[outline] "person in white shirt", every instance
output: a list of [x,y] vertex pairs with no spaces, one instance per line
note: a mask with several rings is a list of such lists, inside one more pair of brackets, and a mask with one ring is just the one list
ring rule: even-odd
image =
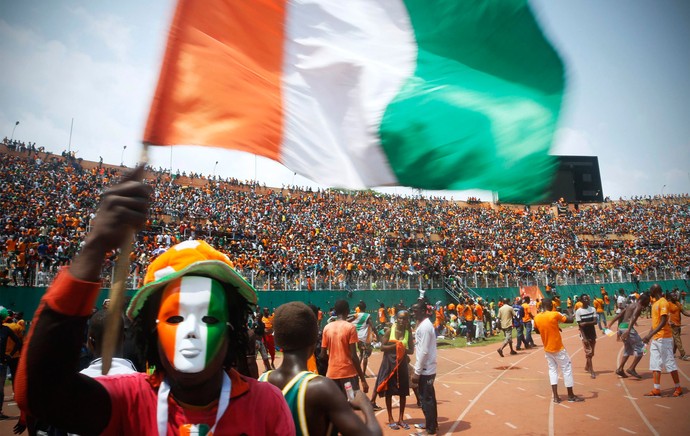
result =
[[416,361],[414,367],[414,372],[411,378],[413,385],[418,385],[419,394],[423,412],[425,417],[425,425],[415,425],[415,426],[426,430],[417,434],[436,434],[438,429],[437,416],[437,408],[434,385],[437,365],[437,360],[436,337],[433,325],[429,319],[429,315],[426,305],[422,302],[418,302],[412,306],[412,312],[414,317],[417,322],[417,327],[415,333],[415,353]]
[[[79,372],[92,378],[102,376],[102,345],[107,315],[107,309],[104,308],[93,314],[89,320],[89,324],[87,344],[89,351],[93,354],[95,358],[88,367]],[[107,375],[109,376],[114,375],[129,374],[137,372],[133,364],[130,360],[119,357],[113,357],[110,369]],[[118,340],[116,353],[118,356],[122,354],[122,343],[124,336],[123,323],[121,323],[121,331]]]

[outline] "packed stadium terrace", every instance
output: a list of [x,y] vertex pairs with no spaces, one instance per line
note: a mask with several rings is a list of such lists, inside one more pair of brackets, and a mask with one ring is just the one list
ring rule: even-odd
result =
[[[196,174],[174,174],[149,168],[146,178],[155,188],[149,224],[138,236],[131,258],[130,288],[138,285],[149,261],[168,246],[184,239],[203,239],[226,252],[242,274],[262,289],[388,289],[441,287],[452,282],[474,287],[619,281],[640,279],[685,278],[690,264],[690,199],[687,195],[623,200],[593,205],[559,205],[523,206],[454,201],[438,198],[384,195],[370,191],[350,193],[295,188],[269,188],[235,180],[208,179]],[[2,227],[0,231],[0,285],[45,286],[60,266],[69,264],[71,257],[78,251],[102,193],[126,168],[84,161],[67,152],[55,156],[31,145],[5,139],[0,147]],[[104,287],[108,282],[116,256],[115,252],[105,261]]]

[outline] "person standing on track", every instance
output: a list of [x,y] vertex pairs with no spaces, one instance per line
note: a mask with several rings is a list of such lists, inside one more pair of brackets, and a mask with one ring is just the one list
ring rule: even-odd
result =
[[265,327],[263,339],[265,347],[269,354],[271,359],[270,364],[271,368],[275,370],[275,344],[273,334],[273,319],[274,315],[271,314],[268,307],[263,307],[263,315],[261,319]]
[[498,317],[500,324],[500,329],[504,332],[505,338],[501,346],[497,351],[500,356],[504,357],[503,350],[507,344],[510,349],[510,354],[514,355],[518,353],[513,349],[512,340],[513,318],[516,316],[513,308],[509,303],[509,299],[506,298],[503,305],[500,308],[498,312]]
[[547,298],[543,300],[544,312],[538,314],[534,319],[535,327],[538,331],[541,337],[549,370],[549,377],[552,389],[554,403],[560,403],[561,400],[558,394],[558,369],[562,373],[565,385],[567,389],[569,402],[581,402],[585,400],[580,397],[576,396],[573,391],[574,381],[572,369],[572,362],[563,344],[559,324],[561,322],[573,322],[572,318],[553,310],[553,301]]
[[328,361],[328,369],[326,376],[335,382],[346,396],[345,383],[350,382],[355,391],[360,389],[359,380],[361,380],[363,393],[367,393],[369,388],[359,360],[356,347],[358,342],[357,331],[354,325],[347,321],[349,313],[349,303],[345,300],[337,300],[334,307],[337,319],[326,325],[323,331],[322,340],[321,357]]
[[679,290],[675,288],[669,295],[669,320],[672,330],[674,344],[673,347],[674,356],[677,349],[679,352],[680,359],[686,361],[690,360],[690,356],[686,355],[682,342],[681,335],[681,315],[690,316],[690,315],[682,306],[679,301]]
[[438,428],[437,409],[437,405],[434,385],[434,381],[436,376],[437,360],[437,351],[436,338],[433,326],[429,319],[426,306],[423,302],[417,302],[412,307],[412,313],[417,323],[415,334],[415,355],[416,361],[414,365],[414,372],[411,377],[412,385],[417,385],[419,390],[420,400],[425,418],[425,425],[415,425],[415,427],[425,429],[425,431],[418,433],[419,435],[430,434],[436,434]]
[[673,397],[679,397],[683,395],[683,391],[680,385],[679,375],[673,352],[673,335],[669,321],[669,303],[663,296],[663,292],[661,288],[658,284],[654,284],[650,289],[651,296],[656,300],[651,310],[652,318],[652,328],[642,341],[650,344],[650,369],[653,373],[653,389],[644,396],[650,397],[661,397],[661,388],[660,381],[662,366],[671,374],[675,386]]
[[[615,317],[610,320],[607,327],[610,328],[617,320],[619,324],[617,335],[624,344],[623,356],[618,367],[615,372],[619,377],[627,378],[626,373],[638,379],[642,378],[636,371],[636,367],[642,358],[644,345],[641,338],[634,327],[637,320],[644,309],[649,305],[650,301],[649,293],[644,292],[636,302],[628,305],[621,312],[617,313]],[[636,356],[628,369],[624,371],[624,367],[628,359],[632,355]]]
[[[388,427],[393,430],[402,429],[408,430],[409,426],[404,420],[406,400],[409,395],[409,385],[410,377],[408,369],[410,359],[408,355],[413,353],[413,339],[410,324],[410,315],[408,311],[404,310],[397,313],[397,321],[391,327],[386,329],[383,335],[381,349],[383,355],[374,390],[376,394],[384,397],[388,416]],[[392,406],[392,399],[394,395],[399,397],[399,417],[397,422],[393,419]]]
[[597,322],[597,327],[603,332],[606,327],[606,316],[604,306],[604,300],[601,298],[595,298],[593,304],[596,312]]
[[581,300],[584,306],[575,312],[575,318],[580,330],[580,336],[582,341],[586,359],[585,371],[589,372],[592,379],[596,378],[596,375],[593,369],[592,360],[595,351],[596,341],[596,327],[598,320],[597,309],[591,306],[590,305],[590,296],[586,294],[581,294]]
[[535,344],[532,338],[533,323],[532,325],[533,316],[530,309],[530,297],[526,294],[521,305],[523,310],[523,315],[522,320],[524,327],[525,331],[524,336],[524,340],[525,348],[527,349],[535,347]]

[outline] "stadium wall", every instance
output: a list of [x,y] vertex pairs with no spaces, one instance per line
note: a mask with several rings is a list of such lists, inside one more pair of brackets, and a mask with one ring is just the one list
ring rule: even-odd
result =
[[[324,312],[331,308],[338,299],[348,300],[352,309],[361,300],[367,304],[367,312],[375,313],[382,302],[387,307],[396,305],[402,299],[405,304],[410,305],[416,301],[419,295],[419,290],[375,290],[337,291],[324,290],[320,291],[258,291],[260,306],[273,309],[289,301],[300,301],[320,307]],[[46,287],[15,287],[1,286],[0,291],[0,304],[14,311],[24,312],[26,321],[31,321]],[[600,286],[604,287],[610,296],[617,295],[619,289],[624,288],[626,295],[638,289],[635,283],[607,283],[605,284],[590,284],[557,286],[556,291],[561,297],[562,309],[565,310],[567,296],[574,297],[583,293],[600,297]],[[503,287],[501,288],[480,288],[474,289],[483,299],[489,301],[501,298],[513,298],[520,295],[519,287]],[[666,280],[668,281],[639,282],[639,290],[645,290],[655,283],[659,283],[665,291],[676,287],[682,290],[690,290],[688,283],[682,280]],[[440,301],[445,304],[453,302],[448,294],[442,289],[425,290],[425,296],[433,303]],[[96,301],[97,308],[101,306],[109,291],[108,289],[102,289]],[[127,291],[127,296],[132,296],[135,291]]]

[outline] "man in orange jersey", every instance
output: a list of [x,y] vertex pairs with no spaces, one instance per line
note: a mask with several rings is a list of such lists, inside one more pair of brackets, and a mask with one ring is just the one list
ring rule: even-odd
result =
[[580,397],[576,396],[573,391],[574,380],[573,376],[571,360],[563,344],[559,324],[561,322],[572,323],[573,319],[554,310],[552,299],[545,298],[542,303],[545,311],[536,315],[534,320],[535,326],[541,337],[548,365],[549,373],[549,377],[552,389],[554,403],[560,403],[561,400],[558,394],[558,369],[562,370],[561,371],[568,394],[567,398],[569,402],[580,402],[585,401]]
[[328,369],[326,376],[335,382],[346,397],[345,383],[350,382],[355,391],[360,390],[359,379],[361,381],[363,393],[367,393],[369,389],[357,352],[358,337],[356,327],[347,321],[349,313],[349,303],[345,300],[337,300],[334,307],[336,319],[325,326],[322,337],[321,352],[321,358],[328,360]]
[[526,349],[535,347],[535,344],[532,338],[532,332],[533,326],[532,324],[533,316],[530,309],[530,297],[525,294],[522,305],[523,311],[523,317],[522,319],[525,330],[524,337],[524,341]]
[[595,298],[592,303],[596,312],[597,322],[597,327],[603,332],[606,327],[606,317],[604,307],[604,302],[602,298]]
[[679,397],[684,394],[680,385],[678,371],[673,352],[673,337],[671,327],[669,323],[669,303],[663,296],[663,292],[661,288],[658,284],[654,284],[650,289],[651,296],[656,300],[652,307],[652,327],[650,331],[643,339],[643,343],[649,343],[650,357],[650,370],[653,371],[653,389],[644,396],[651,397],[661,397],[660,382],[662,366],[670,373],[675,384],[673,397]]
[[474,306],[474,302],[471,298],[464,307],[463,314],[464,319],[466,328],[466,344],[471,346],[472,342],[471,341],[473,337],[474,333],[474,312],[473,310]]
[[669,295],[669,314],[670,316],[669,321],[671,325],[674,343],[673,350],[675,356],[676,349],[677,349],[682,360],[686,361],[690,360],[690,356],[687,356],[684,349],[681,338],[681,315],[690,316],[690,315],[682,306],[679,301],[679,289],[674,289]]

